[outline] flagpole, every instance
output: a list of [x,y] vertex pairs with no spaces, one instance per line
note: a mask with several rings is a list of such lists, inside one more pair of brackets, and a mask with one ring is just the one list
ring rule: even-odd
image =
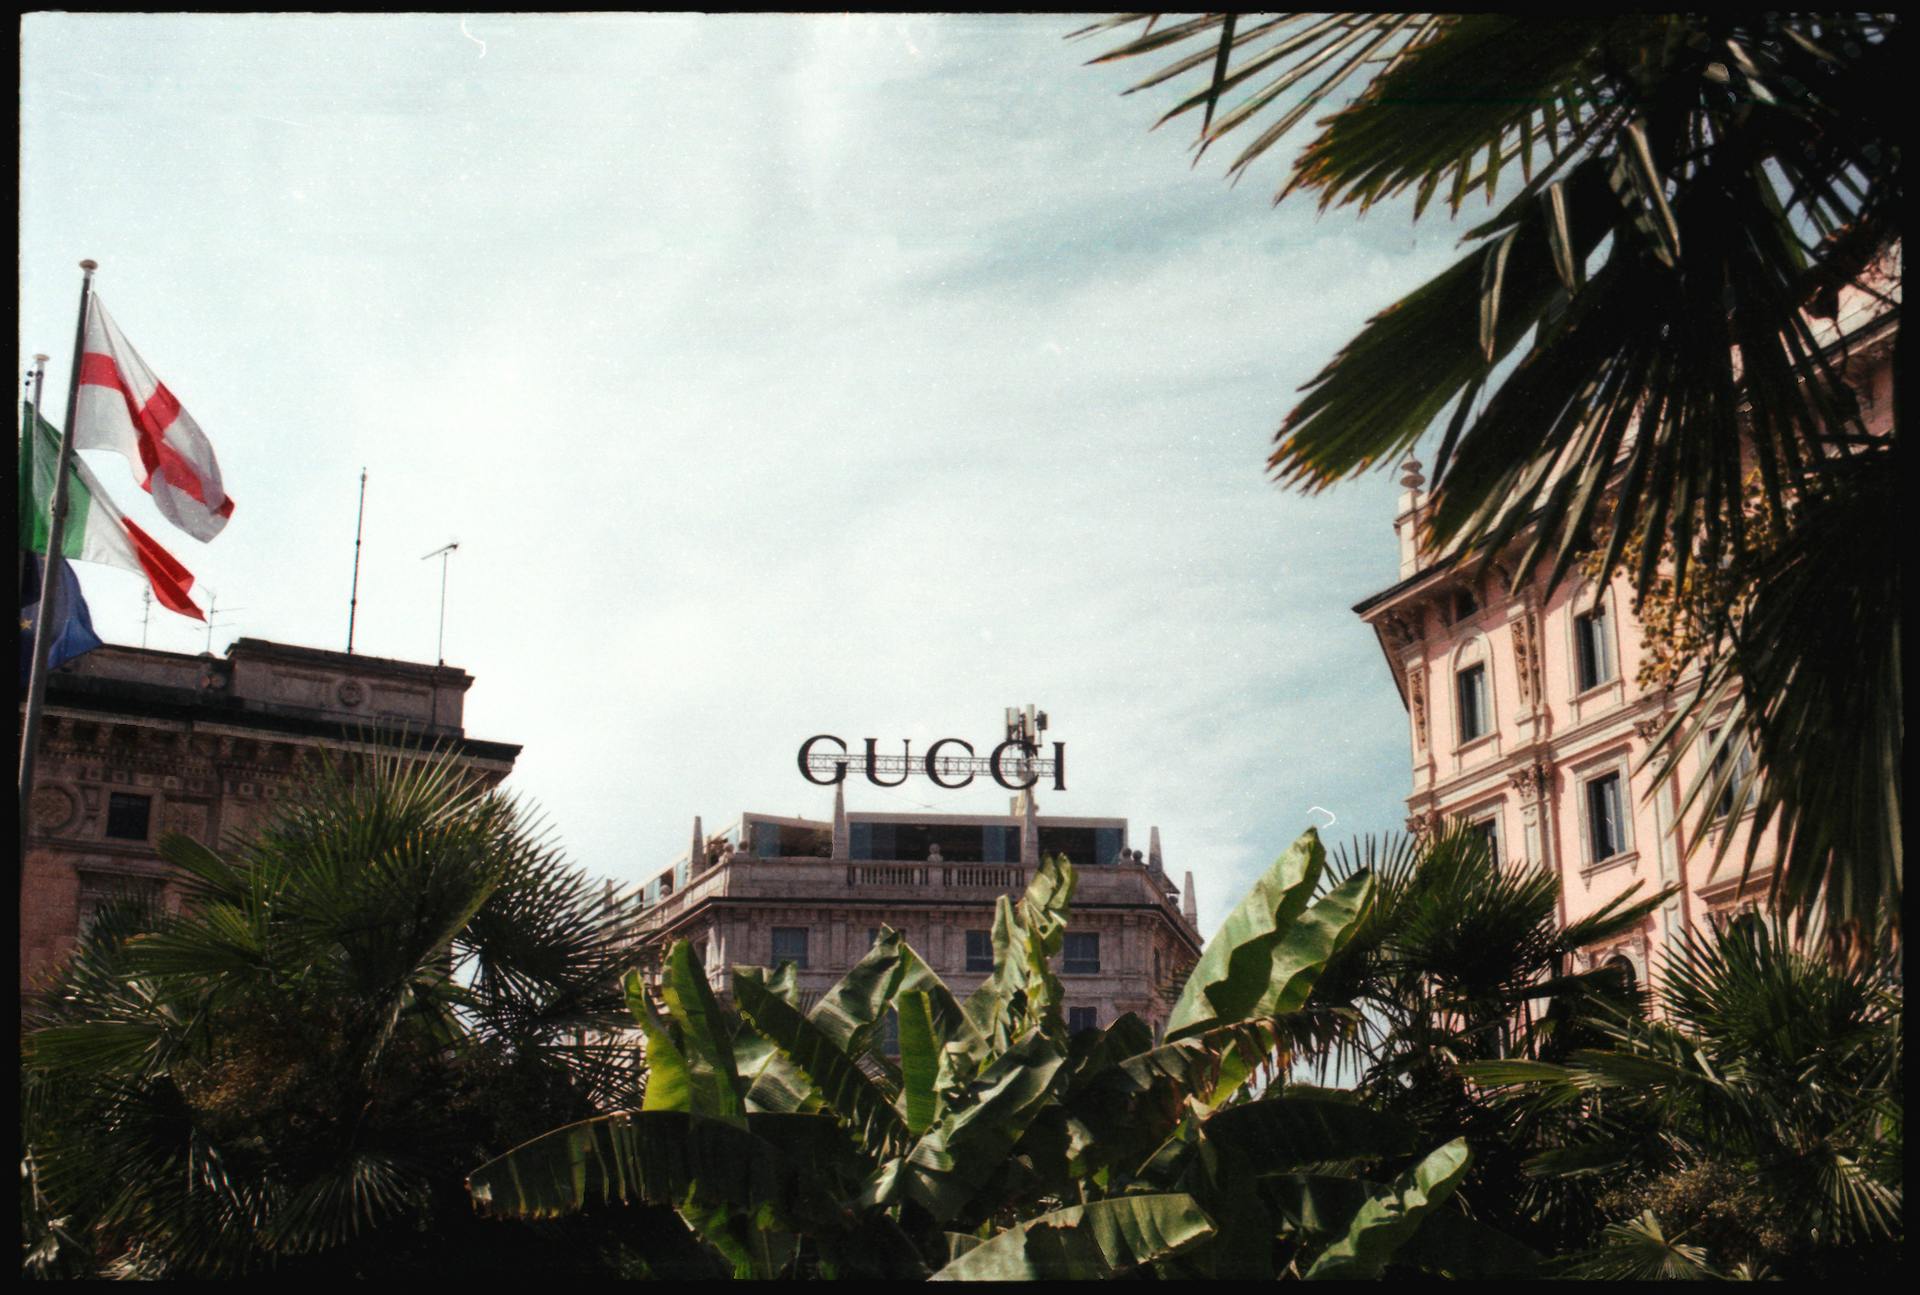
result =
[[[26,851],[36,747],[43,708],[52,640],[50,630],[54,598],[59,588],[59,571],[67,510],[68,480],[73,455],[79,381],[84,354],[91,297],[91,279],[98,264],[90,259],[79,262],[83,277],[66,411],[49,510],[49,531],[43,568],[39,608],[36,617],[25,719],[23,724],[18,795],[21,831],[20,876],[24,893]],[[38,436],[40,380],[36,380],[33,436]]]

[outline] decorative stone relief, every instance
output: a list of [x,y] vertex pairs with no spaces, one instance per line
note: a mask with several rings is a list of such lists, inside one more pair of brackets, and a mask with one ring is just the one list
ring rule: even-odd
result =
[[34,790],[30,803],[33,827],[44,832],[57,832],[69,826],[77,818],[78,804],[72,793],[63,787],[43,786]]
[[1552,780],[1551,768],[1542,761],[1535,760],[1509,772],[1509,780],[1519,793],[1524,804],[1537,803],[1544,795]]
[[162,813],[162,831],[173,832],[188,836],[204,844],[207,836],[207,807],[191,803],[169,803]]
[[358,679],[348,679],[341,682],[335,692],[340,703],[348,708],[360,706],[366,698],[366,688]]
[[1437,832],[1440,826],[1440,818],[1436,812],[1430,810],[1409,815],[1406,821],[1406,829],[1408,833],[1417,837],[1426,837]]
[[1413,723],[1417,749],[1425,749],[1428,743],[1427,702],[1424,664],[1416,663],[1408,668],[1407,677],[1409,708]]
[[1534,709],[1545,698],[1541,678],[1540,633],[1537,618],[1532,609],[1527,608],[1511,621],[1511,627],[1515,665],[1515,677],[1523,711]]

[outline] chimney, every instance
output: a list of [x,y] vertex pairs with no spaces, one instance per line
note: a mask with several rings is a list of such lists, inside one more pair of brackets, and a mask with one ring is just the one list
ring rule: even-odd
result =
[[847,818],[844,796],[844,782],[835,784],[835,794],[831,843],[831,858],[835,861],[847,861],[850,857],[850,831]]
[[705,843],[701,817],[696,815],[693,821],[692,832],[692,842],[689,861],[689,876],[697,875],[705,866]]
[[1188,870],[1184,875],[1182,913],[1188,924],[1197,931],[1199,929],[1196,897],[1192,871]]
[[1412,575],[1420,568],[1419,527],[1422,520],[1425,481],[1419,461],[1410,454],[1402,464],[1401,489],[1394,525],[1399,546],[1400,575],[1403,579]]
[[1157,826],[1152,826],[1150,830],[1150,836],[1148,856],[1148,862],[1151,873],[1164,875],[1164,864],[1159,830]]

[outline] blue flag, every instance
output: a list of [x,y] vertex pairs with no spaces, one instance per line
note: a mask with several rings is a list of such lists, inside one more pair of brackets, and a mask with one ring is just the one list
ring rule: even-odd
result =
[[[71,563],[62,561],[53,592],[53,608],[48,630],[52,638],[49,655],[49,668],[55,668],[103,644],[91,626],[89,609]],[[42,560],[37,554],[23,552],[20,627],[20,680],[22,689],[28,685],[31,671],[34,633],[40,610]]]

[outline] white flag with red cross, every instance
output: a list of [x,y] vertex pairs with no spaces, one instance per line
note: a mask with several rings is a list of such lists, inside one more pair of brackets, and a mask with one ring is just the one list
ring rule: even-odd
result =
[[223,489],[218,462],[205,435],[129,344],[95,295],[92,299],[81,362],[74,443],[77,449],[108,449],[124,455],[163,516],[181,530],[201,541],[211,540],[224,527],[234,508]]

